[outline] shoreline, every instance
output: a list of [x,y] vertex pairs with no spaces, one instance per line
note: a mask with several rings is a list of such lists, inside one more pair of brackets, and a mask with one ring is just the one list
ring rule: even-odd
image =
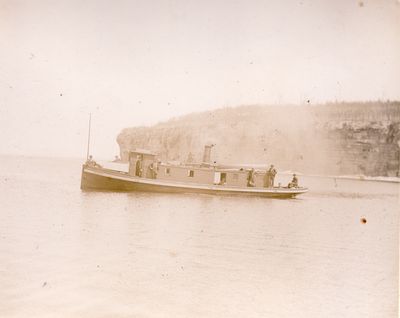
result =
[[[284,170],[286,171],[278,172],[279,175],[292,175],[294,172],[300,176],[321,178],[340,179],[348,180],[367,181],[377,182],[396,183],[400,183],[400,177],[373,176],[357,175],[331,175],[311,174],[303,173],[296,171]],[[82,160],[83,164],[85,159],[73,157],[50,157],[31,155],[2,154],[0,154],[0,157],[34,159],[57,160],[64,160],[73,161]],[[113,162],[108,160],[100,159],[99,158],[98,162],[103,165],[112,169],[124,171],[128,171],[128,163],[122,162]],[[246,164],[242,165],[238,164],[239,165],[222,165],[228,167],[244,167],[242,168],[252,167],[260,169],[265,169],[265,165],[258,165],[256,164],[252,165]]]
[[[344,179],[362,181],[384,182],[393,183],[400,183],[400,177],[391,177],[377,176],[375,177],[359,175],[340,175],[342,176],[329,175],[309,174],[297,172],[289,171],[278,172],[278,175],[291,175],[295,173],[300,176],[311,177],[323,178],[338,179]],[[121,168],[125,166],[127,169],[119,169],[123,171],[128,171],[127,167],[129,163],[101,161],[99,159],[99,163],[111,168],[113,165],[116,169],[117,165]],[[257,167],[254,165],[256,169],[262,167]],[[226,166],[228,165],[223,165]]]
[[343,175],[339,176],[331,175],[324,175],[304,174],[296,172],[289,172],[285,171],[280,174],[289,175],[295,173],[299,175],[299,176],[312,177],[322,178],[339,179],[355,180],[360,181],[366,181],[381,182],[396,183],[400,183],[400,177],[392,177],[376,176],[376,177],[360,175]]

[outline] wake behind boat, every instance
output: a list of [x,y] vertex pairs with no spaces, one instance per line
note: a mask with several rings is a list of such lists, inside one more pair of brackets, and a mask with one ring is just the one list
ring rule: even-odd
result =
[[199,164],[179,164],[163,163],[157,159],[157,154],[147,150],[137,149],[129,153],[129,168],[127,172],[104,168],[94,162],[90,157],[82,168],[81,189],[105,190],[114,191],[139,191],[173,193],[194,193],[240,195],[246,195],[281,198],[292,198],[309,190],[299,186],[296,175],[287,187],[274,186],[274,179],[276,172],[273,166],[268,170],[259,170],[239,168],[229,168],[225,166],[211,165],[210,160],[211,146],[207,145],[204,151],[203,162]]

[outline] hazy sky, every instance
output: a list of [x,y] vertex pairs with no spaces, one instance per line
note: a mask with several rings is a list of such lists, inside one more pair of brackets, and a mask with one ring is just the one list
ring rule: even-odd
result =
[[217,1],[155,1],[84,1],[0,0],[0,153],[52,156],[85,156],[88,113],[93,113],[92,145],[93,155],[112,158],[117,152],[116,136],[123,127],[150,124],[179,115],[197,111],[244,104],[303,103],[309,99],[313,103],[338,100],[400,100],[400,2],[396,0],[354,1],[350,0],[278,1]]

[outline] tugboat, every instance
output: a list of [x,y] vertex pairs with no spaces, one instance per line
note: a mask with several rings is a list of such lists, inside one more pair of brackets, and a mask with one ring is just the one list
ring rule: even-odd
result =
[[137,149],[129,152],[129,172],[107,169],[97,164],[91,157],[87,156],[87,161],[82,165],[81,188],[82,190],[134,191],[159,192],[170,193],[194,193],[224,195],[245,195],[278,198],[291,198],[307,192],[307,188],[298,186],[297,179],[295,184],[291,183],[286,187],[274,186],[270,183],[264,184],[267,171],[263,170],[258,171],[241,168],[231,168],[211,164],[210,157],[212,145],[206,145],[204,150],[203,161],[197,164],[181,164],[163,163],[158,160],[156,153],[147,150]]

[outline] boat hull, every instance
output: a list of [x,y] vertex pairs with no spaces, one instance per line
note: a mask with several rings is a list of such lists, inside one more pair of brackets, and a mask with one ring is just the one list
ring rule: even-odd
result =
[[206,194],[229,195],[244,195],[268,197],[281,198],[292,198],[299,194],[307,192],[306,188],[289,189],[287,188],[252,188],[230,187],[218,185],[192,184],[173,182],[162,180],[140,178],[131,176],[126,173],[105,169],[92,167],[88,167],[84,165],[82,169],[81,186],[82,190],[122,191],[158,192],[159,193],[197,193]]

